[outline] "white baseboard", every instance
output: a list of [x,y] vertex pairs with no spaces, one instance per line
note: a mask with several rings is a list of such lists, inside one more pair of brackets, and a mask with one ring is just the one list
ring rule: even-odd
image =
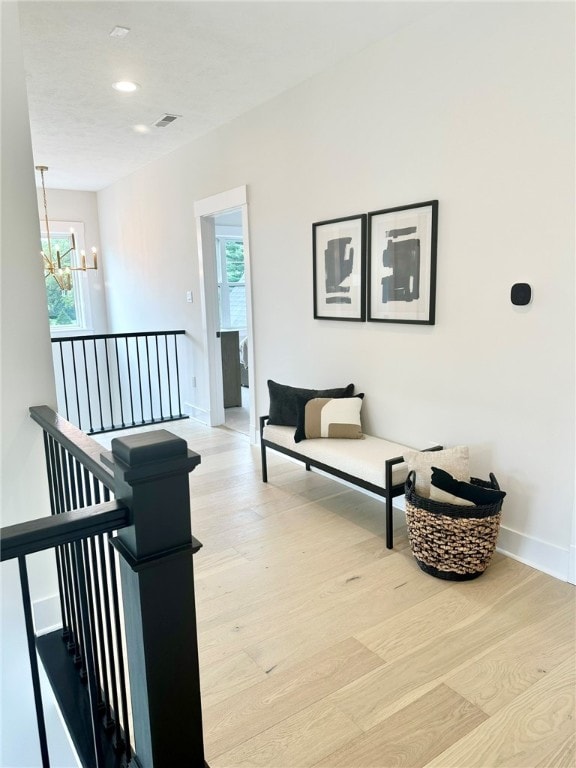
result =
[[[572,546],[570,550],[561,548],[544,541],[530,537],[517,531],[501,526],[499,533],[497,545],[497,551],[558,579],[576,584],[576,546]],[[405,497],[394,498],[394,508],[405,512]]]
[[260,436],[259,427],[255,424],[250,423],[249,432],[248,436],[252,445],[258,445],[260,441]]
[[[497,544],[497,551],[563,581],[570,581],[570,564],[571,554],[569,549],[565,549],[541,540],[526,535],[512,529],[501,526]],[[572,565],[575,560],[572,556]]]
[[32,603],[32,608],[35,632],[38,635],[42,635],[62,627],[62,620],[60,606],[59,596],[56,594],[51,596],[37,600]]
[[576,584],[576,545],[571,545],[569,555],[568,580],[571,584]]
[[203,424],[209,426],[210,419],[209,412],[190,403],[186,402],[185,401],[183,410],[187,415]]

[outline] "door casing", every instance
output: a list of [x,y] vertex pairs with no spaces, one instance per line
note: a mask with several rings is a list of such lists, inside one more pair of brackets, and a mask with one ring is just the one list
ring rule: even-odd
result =
[[206,368],[208,397],[207,410],[208,422],[210,426],[217,426],[225,423],[221,357],[221,343],[217,333],[220,329],[219,312],[217,293],[217,275],[215,249],[215,216],[232,210],[240,210],[242,221],[246,293],[246,312],[248,347],[248,361],[250,376],[249,396],[250,412],[250,422],[249,435],[251,443],[257,443],[257,436],[255,412],[256,394],[256,381],[254,359],[254,343],[252,301],[252,291],[247,192],[246,186],[241,186],[195,202],[194,209],[197,227],[197,237],[200,278],[202,319],[204,343],[207,354],[207,364]]

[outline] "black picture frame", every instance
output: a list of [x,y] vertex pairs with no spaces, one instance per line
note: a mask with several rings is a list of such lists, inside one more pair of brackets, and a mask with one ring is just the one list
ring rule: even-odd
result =
[[367,214],[362,214],[313,223],[312,228],[313,252],[313,285],[314,319],[354,321],[366,321],[366,240]]
[[367,298],[368,312],[368,321],[435,325],[438,212],[438,199],[368,213],[368,294]]

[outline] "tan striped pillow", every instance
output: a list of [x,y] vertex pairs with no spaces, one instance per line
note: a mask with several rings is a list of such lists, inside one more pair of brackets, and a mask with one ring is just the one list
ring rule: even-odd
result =
[[299,408],[298,424],[294,438],[296,443],[305,439],[324,438],[334,438],[359,439],[363,437],[360,415],[363,394],[348,398],[313,398],[302,404]]

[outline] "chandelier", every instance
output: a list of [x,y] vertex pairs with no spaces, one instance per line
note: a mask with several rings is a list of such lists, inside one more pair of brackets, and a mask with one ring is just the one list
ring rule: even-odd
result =
[[[57,248],[53,254],[50,234],[45,185],[44,180],[44,173],[48,170],[48,166],[36,166],[36,170],[40,172],[42,181],[43,199],[45,218],[47,246],[47,251],[41,250],[45,272],[45,278],[52,276],[56,281],[63,293],[72,290],[72,272],[94,270],[98,270],[97,249],[93,246],[92,251],[93,264],[89,267],[86,262],[86,255],[84,250],[80,250],[80,266],[73,266],[72,256],[76,256],[76,244],[74,230],[70,231],[71,246],[62,254]],[[64,264],[65,259],[70,255],[70,264]]]

